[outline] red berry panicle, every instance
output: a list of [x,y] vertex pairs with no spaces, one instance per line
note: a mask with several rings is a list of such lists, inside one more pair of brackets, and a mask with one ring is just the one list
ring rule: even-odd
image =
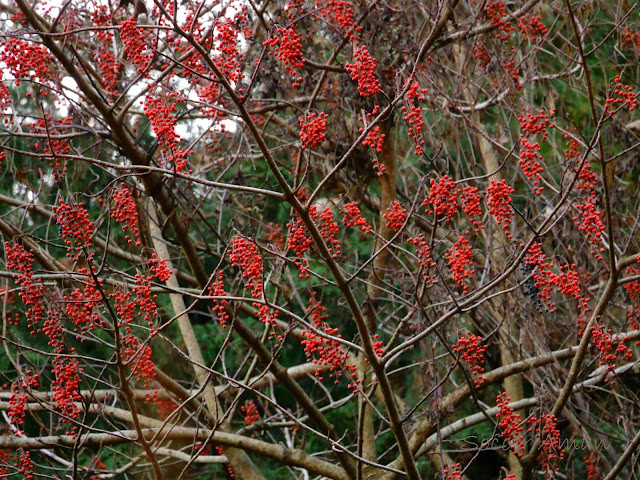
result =
[[407,239],[407,242],[417,247],[417,251],[416,253],[418,257],[419,263],[424,270],[425,275],[429,269],[436,266],[435,262],[431,259],[430,249],[428,244],[423,233],[421,233],[416,237],[411,237]]
[[502,228],[509,239],[513,238],[508,231],[514,212],[512,206],[512,199],[511,195],[514,193],[514,189],[503,180],[499,181],[491,180],[490,185],[487,190],[487,194],[489,213],[494,216],[497,224],[502,226]]
[[540,438],[542,443],[542,451],[540,455],[540,461],[542,469],[547,473],[547,478],[556,478],[555,473],[559,471],[556,464],[564,457],[565,451],[561,447],[560,432],[557,427],[557,418],[551,414],[545,414],[539,419],[534,417],[528,422],[534,425],[528,429],[535,432],[536,437]]
[[19,435],[25,434],[23,430],[26,413],[26,403],[30,391],[38,388],[40,383],[38,374],[34,374],[31,370],[26,370],[26,375],[22,376],[12,384],[10,397],[7,412],[11,425],[16,428],[16,433]]
[[[307,313],[311,315],[311,324],[315,327],[315,331],[310,329],[306,329],[302,331],[302,335],[303,339],[301,343],[308,358],[313,358],[313,363],[325,367],[329,367],[330,374],[330,378],[334,378],[336,384],[345,371],[355,379],[355,367],[347,363],[348,354],[344,350],[339,342],[330,338],[323,337],[323,334],[338,338],[342,338],[337,328],[332,328],[324,321],[329,317],[326,313],[326,308],[316,299],[315,294],[310,297]],[[323,368],[319,368],[314,375],[321,381],[323,380],[322,373]],[[355,383],[349,386],[349,388],[355,388]]]
[[[381,153],[384,145],[385,134],[381,134],[381,126],[377,125],[369,130],[365,138],[362,142],[362,146],[368,146],[374,150],[377,154]],[[372,111],[368,113],[363,117],[359,117],[359,121],[364,123],[363,127],[359,128],[359,132],[363,133],[368,126],[371,118],[379,112],[379,106],[376,105]],[[378,176],[382,176],[387,168],[383,165],[380,165],[377,156],[374,156],[373,164]]]
[[609,381],[609,375],[615,378],[615,367],[618,359],[630,361],[633,357],[633,351],[624,344],[628,339],[613,337],[611,329],[607,329],[602,325],[591,327],[592,340],[590,341],[597,351],[600,359],[600,365],[607,368],[607,374],[605,378],[605,382]]
[[[227,300],[223,299],[214,299],[212,310],[216,315],[222,327],[226,328],[228,322],[230,317],[226,310]],[[227,295],[224,288],[224,280],[223,271],[218,271],[217,279],[212,281],[209,290],[211,296],[222,297]]]
[[524,454],[524,445],[523,428],[521,425],[521,419],[519,414],[517,414],[509,404],[511,399],[503,392],[497,396],[497,406],[499,410],[495,417],[499,420],[498,425],[502,431],[502,435],[507,441],[512,452],[521,458]]
[[449,176],[445,175],[437,180],[433,179],[430,180],[431,187],[428,196],[422,204],[427,214],[434,214],[443,217],[447,220],[451,220],[458,212],[458,203],[457,203],[459,191],[454,181]]
[[[82,397],[80,394],[80,374],[82,370],[77,359],[64,356],[60,356],[53,360],[53,367],[52,372],[54,376],[52,383],[53,399],[59,412],[61,413],[61,423],[70,423],[77,419],[82,411],[78,403],[82,401]],[[78,426],[74,425],[71,431],[66,432],[67,435],[75,435]],[[76,353],[73,349],[71,353]]]
[[461,336],[456,344],[452,346],[453,351],[459,354],[460,358],[465,362],[472,373],[474,377],[474,383],[477,389],[484,381],[482,374],[484,371],[484,354],[488,346],[482,344],[482,338],[473,334],[468,334],[468,336]]
[[190,150],[179,148],[180,136],[176,134],[175,127],[177,120],[174,115],[177,110],[177,104],[185,101],[174,93],[170,93],[168,98],[176,98],[176,101],[167,106],[167,103],[162,99],[149,94],[145,100],[144,109],[144,113],[148,117],[159,143],[163,167],[170,166],[180,173],[187,166],[187,156],[192,153]]
[[[334,221],[333,212],[329,207],[326,207],[320,215],[318,225],[320,232],[328,247],[329,252],[335,257],[339,256],[341,250],[339,242],[337,238],[339,231],[337,222]],[[315,206],[310,207],[315,210]]]
[[327,126],[327,121],[328,115],[324,113],[307,112],[305,116],[299,118],[300,126],[300,139],[302,143],[302,149],[310,148],[318,146],[325,140],[325,134]]
[[5,251],[7,259],[7,269],[17,271],[13,276],[16,283],[20,288],[19,294],[24,305],[27,307],[25,313],[28,328],[33,334],[42,320],[45,312],[45,308],[43,302],[45,289],[40,279],[33,279],[32,265],[34,261],[33,251],[27,251],[18,243],[12,244],[5,242]]
[[350,74],[352,79],[358,82],[358,89],[361,96],[365,97],[373,95],[380,91],[380,85],[375,75],[377,61],[369,52],[366,46],[363,45],[354,52],[354,63],[350,64],[345,64],[345,67]]
[[344,216],[342,221],[346,227],[357,227],[361,229],[361,231],[368,234],[372,231],[372,227],[367,223],[366,219],[361,216],[361,212],[357,202],[353,202],[347,203],[343,206],[343,210]]
[[473,269],[473,263],[471,259],[472,255],[472,249],[467,238],[460,236],[453,246],[446,252],[445,256],[448,262],[450,274],[451,274],[455,283],[462,287],[463,294],[466,294],[468,290],[468,286],[465,281],[465,280],[473,278],[472,277],[475,272]]
[[619,107],[627,107],[631,112],[637,108],[637,94],[633,92],[632,88],[629,85],[621,84],[619,74],[614,79],[615,85],[611,94],[606,100],[606,107],[611,114],[615,114]]
[[391,229],[395,232],[399,232],[404,225],[406,221],[407,217],[407,209],[402,206],[398,201],[394,200],[389,208],[386,209],[387,213],[383,214],[383,218],[387,221],[386,226]]
[[[316,5],[323,17],[331,19],[340,29],[344,30],[347,37],[351,40],[355,40],[355,33],[361,30],[362,26],[357,26],[354,19],[355,14],[348,0],[323,0],[321,1],[316,1]],[[303,3],[299,0],[292,0],[291,2],[299,3]]]
[[158,257],[154,251],[148,261],[149,267],[152,273],[152,277],[150,278],[155,278],[161,282],[165,282],[171,277],[172,271],[168,268],[165,260]]
[[411,85],[405,96],[405,103],[401,108],[403,113],[403,117],[409,128],[408,134],[416,143],[415,155],[420,156],[424,154],[423,147],[425,142],[422,138],[422,129],[424,122],[419,104],[423,99],[422,95],[426,93],[426,89],[420,89],[417,82]]
[[541,16],[537,14],[524,14],[519,20],[518,27],[521,33],[532,41],[538,41],[545,37],[548,32],[548,28],[543,24]]
[[[7,69],[15,79],[15,84],[19,85],[22,80],[32,79],[40,83],[45,84],[56,77],[48,67],[56,62],[52,61],[49,51],[44,46],[10,37],[0,41],[0,60],[5,64]],[[41,89],[41,94],[48,95],[48,90]]]
[[604,231],[604,226],[602,220],[602,215],[597,206],[596,189],[598,181],[597,176],[593,172],[589,163],[585,163],[582,167],[578,174],[578,180],[575,186],[580,195],[575,205],[579,214],[573,217],[574,222],[580,231],[585,233],[591,246],[591,252],[594,257],[598,259],[602,259],[601,255],[604,251],[602,235]]
[[122,228],[128,243],[135,243],[137,247],[141,244],[138,225],[138,215],[136,205],[131,190],[121,183],[120,188],[114,189],[112,195],[113,199],[113,203],[111,208],[112,216],[119,223],[123,223]]
[[94,51],[93,56],[94,60],[97,64],[107,92],[115,94],[116,82],[121,68],[112,50],[114,42],[114,34],[110,28],[99,28],[102,27],[111,27],[111,15],[106,5],[95,5],[95,9],[91,13],[91,17],[92,23],[97,29],[93,32],[97,41],[97,51]]
[[[541,183],[542,178],[540,174],[544,171],[542,164],[542,157],[540,153],[540,143],[545,141],[548,135],[548,128],[553,128],[554,124],[550,122],[549,115],[543,110],[540,111],[534,115],[530,113],[519,117],[520,125],[522,131],[521,138],[521,146],[519,164],[528,179],[533,182],[535,195],[540,195],[543,190]],[[540,142],[530,141],[531,137],[536,135],[540,135]]]
[[458,193],[462,200],[462,209],[466,215],[468,215],[474,228],[475,233],[478,233],[485,228],[481,221],[482,213],[480,203],[480,197],[477,187],[467,185]]
[[[294,28],[277,27],[277,32],[264,42],[264,45],[273,48],[273,52],[269,52],[270,55],[274,55],[283,62],[287,71],[293,76],[297,75],[296,69],[304,66],[304,59],[302,53],[301,37]],[[300,77],[294,86],[299,86]]]
[[[259,252],[255,243],[237,234],[232,240],[230,245],[229,256],[233,266],[239,268],[245,281],[245,286],[251,290],[251,294],[254,299],[263,300],[263,259]],[[257,302],[253,304],[258,309],[258,313],[262,322],[270,324],[274,323],[277,316],[277,312],[271,312],[269,306]]]
[[143,29],[138,26],[135,19],[131,18],[122,22],[119,29],[120,37],[124,45],[124,50],[129,61],[138,66],[137,73],[147,73],[153,59],[154,53],[146,41],[146,36],[143,32]]
[[309,233],[307,228],[302,219],[299,218],[294,221],[289,222],[287,226],[290,230],[289,236],[287,242],[287,250],[293,250],[297,258],[293,259],[293,261],[298,267],[300,271],[300,278],[309,278],[308,269],[309,271],[308,261],[305,257],[305,254],[310,251],[313,241]]
[[244,421],[245,425],[249,426],[254,424],[260,420],[260,415],[257,407],[255,403],[251,400],[250,400],[246,402],[245,401],[245,405],[241,406],[241,410],[244,415]]
[[[213,60],[218,67],[230,82],[238,82],[244,75],[241,68],[243,60],[243,56],[239,48],[239,44],[240,32],[247,21],[247,17],[248,13],[245,7],[241,6],[233,18],[226,17],[218,18],[215,23],[217,33],[218,49],[219,55]],[[242,95],[243,91],[239,89],[238,93]]]
[[60,228],[60,237],[64,239],[68,247],[68,256],[78,256],[83,249],[89,249],[92,244],[92,239],[94,232],[94,226],[93,222],[89,220],[89,215],[83,204],[74,202],[70,204],[65,203],[64,199],[60,198],[57,206],[53,206],[53,216]]

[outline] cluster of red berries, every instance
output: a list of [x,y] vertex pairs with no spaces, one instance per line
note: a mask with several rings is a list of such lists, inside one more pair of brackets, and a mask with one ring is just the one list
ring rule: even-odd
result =
[[465,281],[467,279],[471,279],[475,272],[473,269],[473,263],[471,259],[472,255],[472,249],[467,238],[460,236],[453,246],[446,252],[445,256],[448,262],[450,273],[455,283],[462,287],[463,294],[466,294],[468,290],[468,286]]
[[631,87],[628,85],[621,84],[619,74],[614,79],[615,85],[612,94],[606,100],[606,108],[613,114],[621,104],[629,108],[629,112],[635,110],[637,106],[637,94],[633,92]]
[[32,264],[34,262],[33,251],[26,251],[18,242],[13,245],[5,241],[5,249],[7,260],[7,270],[17,270],[18,273],[13,275],[15,281],[20,287],[20,296],[23,303],[27,308],[25,314],[29,330],[33,333],[37,330],[37,326],[42,320],[45,310],[43,302],[44,296],[44,287],[42,283],[39,279],[33,281]]
[[124,45],[124,50],[129,61],[138,66],[138,73],[145,73],[150,65],[153,58],[153,52],[145,40],[145,36],[142,29],[138,26],[135,19],[132,17],[129,19],[121,22],[119,30],[120,37]]
[[489,208],[489,213],[494,216],[497,224],[502,226],[502,228],[509,239],[513,238],[508,231],[514,212],[512,206],[512,199],[511,195],[514,193],[514,189],[503,180],[499,181],[491,180],[490,185],[487,190],[487,204]]
[[491,65],[493,57],[491,53],[484,42],[479,38],[474,45],[473,50],[475,58],[477,59],[482,69],[488,70],[489,65]]
[[476,233],[485,228],[480,219],[482,214],[480,203],[480,196],[478,192],[478,187],[467,185],[458,193],[462,200],[462,209],[469,217]]
[[383,217],[386,221],[386,226],[396,232],[400,231],[400,230],[404,225],[406,221],[407,217],[407,209],[402,206],[397,200],[394,200],[390,206],[386,209],[387,213],[383,214]]
[[425,207],[425,213],[430,214],[434,213],[438,216],[443,216],[447,220],[451,220],[458,212],[458,205],[457,201],[459,192],[455,182],[446,174],[437,180],[433,179],[430,180],[431,187],[428,196],[423,202],[421,206]]
[[[557,427],[557,418],[551,414],[544,414],[539,419],[534,417],[527,422],[534,425],[528,430],[535,431],[535,435],[541,439],[542,443],[542,453],[540,457],[542,469],[549,473],[559,471],[556,466],[559,460],[564,458],[565,450],[560,448],[560,433]],[[549,478],[554,478],[555,476]]]
[[323,0],[321,1],[316,1],[316,6],[324,18],[329,17],[337,24],[339,28],[345,30],[350,40],[355,40],[355,33],[361,30],[362,26],[357,26],[354,20],[354,12],[348,0]]
[[91,17],[92,25],[97,27],[93,33],[96,37],[98,50],[93,53],[94,60],[98,66],[106,92],[115,93],[116,80],[120,71],[120,66],[115,56],[112,52],[111,47],[113,44],[113,34],[111,28],[98,28],[101,27],[111,27],[111,15],[106,5],[95,5],[95,9],[91,13]]
[[[516,65],[516,49],[512,46],[510,50],[510,57],[503,62],[503,67],[514,87],[518,90],[522,88],[518,69]],[[501,54],[506,55],[506,50],[503,50]]]
[[528,179],[533,182],[535,195],[540,195],[544,188],[540,185],[541,181],[541,173],[545,170],[542,166],[542,157],[540,154],[540,145],[538,142],[530,143],[526,138],[522,138],[521,141],[522,147],[520,151],[519,165]]
[[168,268],[165,260],[161,259],[157,256],[156,252],[153,252],[151,257],[148,260],[149,267],[152,273],[152,278],[156,278],[161,282],[165,282],[171,277],[172,271]]
[[16,429],[18,434],[22,435],[24,433],[22,429],[24,425],[24,420],[26,413],[26,404],[28,396],[28,392],[39,387],[39,374],[34,374],[31,370],[27,370],[25,376],[14,382],[11,388],[12,393],[8,404],[7,413],[11,423]]
[[592,247],[591,253],[598,259],[602,259],[601,253],[604,253],[604,247],[598,245],[603,242],[602,235],[604,228],[602,220],[602,214],[596,206],[594,197],[586,197],[586,202],[576,204],[579,215],[573,217],[574,222],[581,232],[585,232]]
[[417,82],[410,86],[406,94],[404,104],[401,108],[405,122],[408,124],[409,128],[408,135],[415,140],[416,146],[415,155],[420,156],[424,154],[423,147],[425,143],[422,137],[422,129],[424,122],[419,104],[423,99],[422,95],[426,93],[426,89],[420,89]]
[[120,183],[120,188],[115,188],[112,193],[113,203],[111,209],[113,218],[118,222],[123,224],[122,228],[128,243],[133,243],[135,238],[135,245],[139,246],[141,243],[138,226],[138,215],[136,205],[131,191],[124,183]]
[[411,237],[407,239],[408,243],[417,246],[417,251],[416,253],[418,257],[419,263],[423,269],[428,269],[436,265],[432,259],[430,253],[430,249],[423,233],[421,233],[416,237]]
[[34,466],[31,458],[29,450],[23,450],[20,454],[19,462],[19,466],[16,473],[23,476],[22,480],[31,480],[35,478],[33,474],[33,470]]
[[181,139],[175,132],[175,126],[177,121],[174,115],[177,110],[177,104],[185,101],[174,92],[168,94],[168,98],[175,98],[175,101],[169,106],[160,98],[150,95],[147,96],[144,104],[144,113],[148,117],[158,141],[159,146],[166,146],[161,151],[163,158],[163,164],[171,164],[176,171],[180,172],[186,167],[188,154],[193,154],[193,151],[179,148],[178,144]]
[[143,344],[134,334],[130,334],[123,337],[121,350],[124,364],[128,365],[138,382],[140,382],[144,388],[148,388],[151,384],[156,375],[155,370],[155,365],[152,360],[152,348],[147,344]]
[[536,41],[541,39],[548,33],[548,29],[542,22],[541,16],[537,14],[526,14],[519,18],[518,26],[521,33],[532,41]]
[[[263,295],[263,283],[262,279],[263,271],[263,261],[255,243],[237,234],[231,241],[229,256],[233,266],[239,268],[246,283],[246,287],[251,290],[251,294],[254,299],[262,299]],[[275,320],[277,316],[277,312],[272,312],[270,308],[266,305],[256,302],[253,306],[259,309],[254,313],[259,314],[260,320],[266,324],[274,324]]]
[[[356,367],[348,364],[347,359],[348,356],[338,341],[328,338],[310,329],[306,329],[302,331],[302,339],[301,343],[308,358],[316,357],[312,360],[314,364],[329,367],[330,377],[335,379],[335,383],[338,383],[339,379],[343,374],[343,369],[350,373],[354,378]],[[341,338],[338,328],[332,328],[324,321],[329,317],[326,313],[326,309],[316,298],[314,292],[309,300],[309,306],[306,312],[311,314],[311,320],[316,329],[325,334],[339,338]],[[315,375],[321,382],[323,379],[320,368]]]
[[89,249],[92,244],[92,237],[94,233],[94,226],[93,222],[89,220],[89,215],[82,202],[69,204],[65,203],[64,199],[60,198],[57,206],[53,205],[53,216],[60,228],[60,237],[64,239],[68,247],[68,256],[72,256],[73,251],[77,256],[83,248]]
[[[533,135],[542,135],[541,140],[543,142],[545,141],[548,135],[548,128],[554,128],[555,125],[550,121],[550,115],[541,109],[538,113],[534,114],[529,113],[519,116],[520,127],[522,131],[522,136],[527,138]],[[550,113],[553,115],[554,111]]]
[[573,217],[574,222],[580,231],[585,233],[592,249],[591,252],[597,259],[602,259],[601,255],[604,251],[602,235],[604,231],[604,226],[602,220],[602,215],[597,206],[596,191],[596,187],[598,180],[589,163],[585,163],[578,174],[578,180],[575,186],[582,196],[576,205],[578,215]]
[[377,61],[369,52],[366,46],[364,44],[354,52],[354,63],[350,64],[345,64],[345,67],[350,74],[352,79],[358,82],[358,89],[361,96],[365,97],[373,95],[380,91],[380,84],[375,76],[375,72]]
[[[114,300],[114,307],[118,316],[118,327],[126,326],[134,321],[135,304],[132,300],[132,292],[119,285],[110,293],[110,298]],[[127,328],[127,332],[129,332],[130,328]]]
[[444,474],[443,480],[461,480],[462,478],[461,463],[455,463],[457,464],[452,464],[447,467],[443,468],[443,476]]
[[[223,299],[214,299],[212,310],[216,315],[222,327],[226,328],[228,322],[230,317],[226,310],[227,300]],[[219,270],[217,280],[212,280],[210,287],[209,286],[210,295],[218,297],[222,297],[227,296],[224,287],[223,272]]]
[[491,24],[499,31],[493,35],[496,39],[505,40],[509,39],[514,29],[509,20],[510,15],[505,6],[504,2],[501,0],[489,0],[485,6],[486,15],[490,20]]
[[[554,124],[550,120],[550,115],[541,109],[536,115],[530,113],[519,116],[520,127],[522,131],[521,140],[522,147],[520,151],[520,155],[519,164],[522,169],[529,180],[533,181],[535,194],[539,195],[543,190],[540,173],[544,170],[542,166],[542,157],[540,154],[540,143],[538,142],[530,142],[529,139],[532,135],[542,135],[539,142],[544,142],[548,135],[548,128],[554,128]],[[551,116],[555,111],[551,111]]]
[[[48,51],[44,46],[21,40],[17,38],[8,37],[4,40],[0,41],[0,59],[11,74],[15,79],[15,84],[20,85],[20,80],[33,78],[42,83],[47,82],[55,78],[49,67],[53,63]],[[46,96],[48,92],[42,88],[41,93]]]
[[311,248],[313,241],[302,219],[299,218],[294,221],[289,222],[287,225],[290,231],[287,243],[287,250],[293,250],[297,258],[293,259],[293,261],[298,267],[300,271],[299,278],[309,278],[308,269],[308,260],[304,256]]
[[640,30],[634,31],[625,28],[622,32],[623,45],[627,46],[628,45],[635,49],[636,53],[640,53]]
[[597,465],[598,465],[598,459],[594,453],[590,451],[590,454],[584,460],[587,473],[587,480],[600,480],[600,476]]
[[67,172],[68,162],[62,158],[71,153],[71,145],[68,138],[51,138],[50,133],[54,129],[61,134],[73,131],[70,127],[73,119],[70,115],[62,118],[56,118],[45,113],[42,118],[38,118],[36,122],[29,128],[31,132],[37,134],[44,135],[47,139],[42,141],[38,140],[33,145],[35,152],[41,152],[49,156],[49,164],[52,169],[53,179],[54,183],[61,184]]
[[245,405],[241,406],[241,410],[244,415],[244,422],[246,426],[252,425],[258,421],[259,421],[260,417],[256,404],[251,400],[245,402]]
[[[624,360],[630,360],[633,356],[632,350],[625,345],[626,338],[619,339],[614,337],[611,329],[607,329],[601,325],[599,326],[593,326],[591,330],[592,338],[592,343],[598,352],[601,366],[607,366],[608,373],[615,377],[615,362],[620,358]],[[605,382],[608,382],[608,378],[605,378]]]
[[488,346],[482,344],[482,338],[473,334],[469,334],[468,336],[461,336],[456,344],[452,346],[453,351],[459,354],[461,359],[465,362],[472,373],[474,377],[474,383],[477,389],[484,381],[482,374],[484,371],[484,354]]
[[299,118],[300,126],[300,139],[302,143],[302,149],[319,146],[325,139],[325,134],[327,126],[327,121],[328,115],[322,112],[308,112],[305,116]]
[[[80,394],[80,381],[79,374],[82,370],[77,359],[61,356],[53,360],[53,367],[52,372],[55,378],[52,382],[52,398],[56,404],[56,408],[61,412],[61,419],[62,423],[70,423],[78,417],[82,411],[77,404],[83,400]],[[74,435],[78,427],[74,426],[71,432],[67,431],[66,435]],[[72,348],[72,354],[75,353]]]
[[563,133],[563,137],[566,139],[565,146],[567,147],[564,152],[565,160],[569,161],[577,159],[581,156],[581,145],[579,141],[571,135],[567,133]]
[[231,241],[229,255],[233,267],[238,267],[242,273],[243,278],[246,280],[246,287],[250,289],[253,298],[261,299],[263,292],[263,284],[262,280],[263,270],[263,262],[262,257],[259,253],[255,243],[240,235],[235,235]]
[[[362,145],[371,147],[373,149],[378,153],[382,153],[382,148],[384,143],[385,135],[380,133],[380,126],[375,126],[374,128],[368,131],[366,138],[362,141]],[[363,133],[371,121],[373,116],[377,115],[380,109],[377,104],[372,111],[367,113],[364,117],[362,116],[358,117],[359,121],[364,123],[364,127],[359,128],[359,132]]]
[[[83,336],[89,331],[93,331],[95,327],[101,325],[98,308],[102,300],[101,293],[94,283],[92,279],[87,278],[85,281],[84,290],[78,287],[63,297],[64,307],[64,313],[71,321],[75,325],[74,331]],[[53,341],[57,337],[54,332],[56,328],[60,328],[57,321],[56,323],[52,317],[50,312],[44,326],[43,330],[48,329],[44,332],[50,337],[50,345],[57,349],[58,343]],[[88,277],[88,270],[84,268],[80,268],[77,273]],[[48,323],[50,319],[52,323]],[[62,344],[60,341],[60,348]]]
[[138,316],[143,316],[149,327],[153,327],[156,318],[158,314],[157,310],[157,306],[155,302],[156,295],[151,295],[151,280],[153,277],[140,274],[136,274],[135,285],[133,289],[136,296],[135,298],[135,302],[139,310]]
[[495,417],[499,420],[498,425],[502,432],[503,437],[509,442],[509,446],[511,450],[516,456],[521,457],[524,455],[524,447],[523,428],[521,425],[521,419],[519,414],[517,414],[509,404],[511,399],[503,392],[497,396],[497,406],[499,410]]
[[581,295],[580,281],[579,274],[574,270],[576,264],[560,266],[560,273],[555,273],[550,269],[551,265],[547,263],[544,268],[537,269],[534,273],[534,277],[536,280],[536,286],[540,289],[538,296],[547,303],[547,306],[551,312],[555,311],[555,305],[551,300],[551,291],[554,287],[563,294],[574,298],[578,302],[576,307],[579,312],[578,324],[580,324],[584,315],[587,313],[589,299]]
[[[318,227],[323,238],[327,244],[329,252],[335,257],[340,255],[341,248],[337,238],[339,230],[337,222],[334,221],[332,210],[327,206],[320,215],[320,219]],[[310,208],[315,210],[315,205]]]
[[7,449],[0,449],[0,475],[3,478],[8,478],[11,473],[10,466],[10,454],[11,452]]
[[[269,52],[270,55],[274,55],[283,62],[287,71],[293,76],[297,75],[296,69],[304,66],[304,60],[302,52],[301,36],[292,28],[278,27],[277,33],[264,42],[264,46],[269,46],[273,48],[275,52]],[[302,79],[300,76],[294,86],[298,87]]]
[[[243,56],[238,47],[238,42],[240,37],[239,30],[246,24],[247,18],[247,11],[245,7],[242,7],[233,18],[224,17],[217,19],[215,23],[217,34],[218,49],[219,54],[214,60],[217,66],[230,82],[236,82],[244,76],[241,67]],[[242,94],[242,90],[238,90],[238,93]]]
[[372,231],[372,227],[367,223],[366,219],[361,216],[361,212],[357,202],[356,201],[347,203],[343,206],[343,210],[344,216],[342,221],[346,227],[357,227],[361,229],[361,231],[368,234]]

